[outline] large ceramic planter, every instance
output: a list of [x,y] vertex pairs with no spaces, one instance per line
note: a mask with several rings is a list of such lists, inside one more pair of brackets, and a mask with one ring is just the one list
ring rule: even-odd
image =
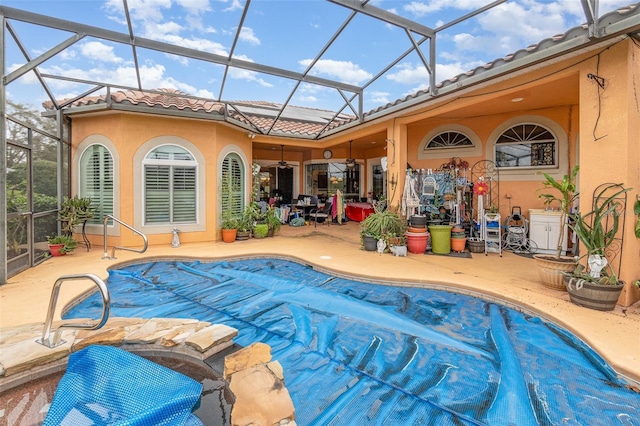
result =
[[561,257],[558,259],[551,255],[533,255],[534,258],[538,267],[540,279],[544,286],[555,290],[566,291],[566,286],[563,277],[563,273],[570,273],[574,271],[577,263],[573,257]]
[[449,254],[451,250],[450,239],[451,241],[451,233],[452,225],[429,225],[428,228],[431,234],[432,252],[435,254]]
[[426,250],[429,240],[430,234],[426,232],[412,233],[414,232],[406,232],[407,244],[407,249],[410,253],[417,254],[424,254]]
[[617,285],[604,285],[583,280],[569,274],[565,274],[563,278],[566,284],[566,288],[569,294],[571,300],[574,304],[592,309],[603,311],[610,311],[614,309],[624,286],[624,281],[619,281]]
[[221,232],[223,241],[226,243],[230,243],[236,241],[237,229],[222,229]]

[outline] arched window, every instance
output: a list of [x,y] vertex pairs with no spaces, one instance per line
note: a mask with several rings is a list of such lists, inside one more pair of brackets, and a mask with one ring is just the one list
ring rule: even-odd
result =
[[441,148],[453,148],[466,147],[473,146],[473,143],[469,137],[464,134],[460,132],[454,131],[446,131],[440,133],[436,135],[425,145],[424,150],[436,149]]
[[104,145],[98,144],[92,144],[84,151],[80,160],[80,189],[79,194],[81,197],[90,198],[95,211],[93,218],[87,222],[91,224],[102,224],[103,218],[107,215],[113,215],[114,211],[114,162],[112,154]]
[[509,128],[498,137],[495,144],[495,158],[496,166],[502,168],[514,168],[533,167],[537,168],[552,167],[557,167],[558,160],[557,153],[557,149],[558,143],[556,137],[546,128],[534,123],[521,123]]
[[222,164],[221,177],[222,186],[221,195],[221,212],[227,212],[238,219],[241,216],[244,209],[244,190],[245,186],[244,177],[244,167],[241,158],[235,153],[229,153],[224,159]]
[[144,179],[144,224],[180,224],[197,222],[197,188],[198,164],[193,155],[183,148],[175,145],[162,145],[149,152],[143,161]]
[[482,155],[482,142],[478,135],[470,128],[459,124],[446,124],[430,129],[422,138],[418,146],[418,160],[449,159],[453,157],[478,157]]

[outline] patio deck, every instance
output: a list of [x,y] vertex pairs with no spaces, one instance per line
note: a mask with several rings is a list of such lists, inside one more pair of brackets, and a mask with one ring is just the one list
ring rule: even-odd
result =
[[[82,247],[63,257],[53,258],[10,279],[6,285],[0,286],[0,328],[23,324],[44,322],[52,286],[60,275],[78,273],[93,273],[103,278],[108,277],[107,269],[120,262],[135,261],[148,257],[190,257],[204,259],[215,259],[249,255],[287,257],[339,274],[343,274],[368,280],[419,286],[436,286],[470,294],[479,294],[488,299],[499,299],[502,303],[523,308],[529,312],[543,317],[569,330],[581,338],[606,359],[617,372],[640,383],[640,302],[626,308],[618,306],[612,312],[601,312],[579,307],[571,303],[567,293],[544,288],[540,283],[534,259],[505,252],[501,258],[496,254],[473,254],[471,259],[436,255],[416,255],[410,253],[407,258],[359,250],[358,222],[349,222],[343,225],[295,227],[283,226],[275,238],[257,239],[232,243],[211,243],[183,244],[176,249],[170,246],[171,235],[167,236],[167,245],[150,247],[144,255],[121,250],[116,252],[117,260],[103,260],[103,247],[94,247],[89,253]],[[73,281],[62,286],[58,306],[62,307],[80,293],[92,287],[89,282]]]

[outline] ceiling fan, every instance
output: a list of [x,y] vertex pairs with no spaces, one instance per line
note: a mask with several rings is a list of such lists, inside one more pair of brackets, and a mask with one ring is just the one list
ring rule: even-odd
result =
[[355,166],[356,162],[356,161],[352,156],[352,144],[353,140],[349,141],[349,159],[348,157],[346,161],[346,165],[348,168],[352,168]]
[[276,164],[269,166],[270,167],[277,167],[281,169],[289,169],[293,167],[293,166],[287,163],[284,159],[284,145],[281,145],[281,161],[280,161]]

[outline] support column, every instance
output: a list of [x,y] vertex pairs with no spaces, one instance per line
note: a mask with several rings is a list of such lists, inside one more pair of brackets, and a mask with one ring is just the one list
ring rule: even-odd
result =
[[[580,208],[583,213],[591,210],[594,189],[605,183],[619,183],[632,190],[628,193],[623,234],[621,264],[618,278],[625,281],[626,285],[618,303],[627,307],[640,299],[640,291],[632,285],[633,281],[640,279],[640,264],[637,259],[640,254],[640,239],[635,237],[634,228],[636,220],[632,206],[640,195],[640,164],[638,160],[638,149],[640,145],[640,101],[638,95],[640,84],[640,48],[627,39],[603,51],[595,58],[586,63],[580,73],[580,155],[579,162]],[[583,246],[580,253],[584,253]]]

